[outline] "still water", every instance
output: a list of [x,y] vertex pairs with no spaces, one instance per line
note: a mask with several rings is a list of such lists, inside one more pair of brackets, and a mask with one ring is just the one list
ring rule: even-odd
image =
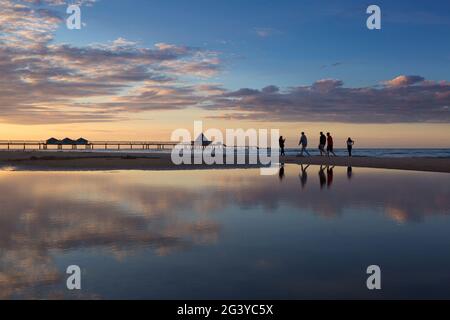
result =
[[[258,169],[175,171],[55,172],[15,171],[0,171],[0,299],[38,298],[95,299],[121,298],[130,299],[222,299],[389,298],[450,298],[450,175],[389,170],[308,167],[302,171],[298,165],[288,165],[276,176],[260,176]],[[77,264],[82,269],[82,290],[73,292],[66,289],[66,267]],[[382,274],[382,291],[369,291],[366,286],[366,268],[372,264],[380,265]]]

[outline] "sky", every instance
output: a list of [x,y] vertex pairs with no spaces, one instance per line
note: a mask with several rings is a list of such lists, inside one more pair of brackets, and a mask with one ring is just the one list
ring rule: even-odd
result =
[[[287,138],[287,146],[297,145],[300,131],[305,131],[314,143],[320,131],[331,131],[339,147],[350,135],[359,147],[450,147],[450,1],[367,1],[233,0],[129,0],[0,0],[0,140],[62,138],[83,136],[91,140],[168,140],[176,128],[192,129],[194,120],[202,120],[205,129],[276,128]],[[69,30],[66,26],[67,6],[75,3],[81,6],[82,30]],[[376,3],[381,9],[381,30],[368,30],[366,7]]]

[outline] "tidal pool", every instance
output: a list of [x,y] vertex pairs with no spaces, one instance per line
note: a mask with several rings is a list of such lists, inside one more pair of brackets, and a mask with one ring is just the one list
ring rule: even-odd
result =
[[[302,167],[295,165],[286,165],[277,176],[260,176],[258,169],[84,172],[18,171],[0,170],[0,299],[296,299],[361,298],[365,299],[396,298],[450,298],[450,174],[355,168]],[[81,291],[69,291],[66,287],[66,267],[77,264],[81,269]],[[366,268],[370,265],[380,265],[382,290],[371,291],[366,288]]]

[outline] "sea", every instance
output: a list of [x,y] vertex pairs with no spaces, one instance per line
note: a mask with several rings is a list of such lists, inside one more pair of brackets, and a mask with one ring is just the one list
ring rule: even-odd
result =
[[[400,158],[403,157],[421,157],[444,158],[450,158],[450,148],[434,149],[423,149],[389,148],[364,148],[360,149],[356,148],[353,151],[353,156],[360,157]],[[300,149],[289,148],[285,150],[287,155],[297,155],[300,151]],[[347,149],[335,149],[335,153],[339,156],[347,156]],[[319,150],[308,150],[311,155],[319,155]]]
[[[450,158],[450,148],[353,148],[353,157],[367,157],[390,158],[415,157],[442,158]],[[122,148],[118,151],[112,144],[109,149],[105,150],[105,149],[86,150],[82,148],[77,149],[76,152],[96,153],[129,154],[148,154],[171,153],[172,149],[170,148],[163,150],[149,149],[151,150],[133,149],[128,149]],[[299,154],[301,149],[299,148],[286,148],[286,156],[294,156]],[[346,149],[342,148],[334,149],[337,156],[347,156],[348,154]],[[320,155],[319,151],[315,148],[311,148],[307,151],[314,156]],[[244,152],[247,148],[236,148],[237,154]],[[250,148],[250,153],[254,153],[258,150],[253,147]],[[72,152],[75,150],[70,150],[69,147],[62,152]],[[53,149],[47,149],[48,152],[57,151]],[[17,148],[17,151],[24,151],[20,148]],[[212,147],[208,147],[207,150],[211,148]],[[46,151],[40,150],[42,152]]]
[[[359,149],[355,148],[353,151],[353,157],[366,157],[389,158],[415,157],[426,158],[450,158],[450,148],[430,149],[383,148],[363,148]],[[122,150],[122,152],[131,153],[171,153],[170,149],[160,151],[154,150]],[[300,153],[301,149],[297,148],[286,148],[286,156],[294,156]],[[336,156],[348,156],[347,149],[335,149]],[[320,155],[319,151],[315,149],[308,149],[308,151],[312,156],[316,156]],[[244,152],[245,148],[237,148],[237,154]],[[257,152],[257,148],[250,148],[250,153],[253,153]],[[96,150],[99,152],[104,152],[104,150]],[[110,152],[116,152],[115,150]]]

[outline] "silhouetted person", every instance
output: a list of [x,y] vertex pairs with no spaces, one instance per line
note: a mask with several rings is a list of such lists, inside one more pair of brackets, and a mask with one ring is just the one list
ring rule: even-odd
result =
[[352,178],[352,167],[350,166],[348,167],[347,168],[347,176],[349,180]]
[[284,163],[282,163],[279,170],[279,178],[281,182],[283,180],[285,176],[285,172]]
[[280,152],[281,156],[285,156],[285,150],[284,150],[286,138],[285,140],[282,135],[281,137],[280,135],[279,142]]
[[334,144],[333,139],[330,133],[328,131],[327,136],[327,154],[329,157],[331,152],[335,157],[336,155],[334,152]]
[[330,188],[333,182],[334,173],[333,172],[334,166],[330,167],[327,166],[327,187]]
[[307,170],[310,165],[308,165],[305,167],[304,168],[302,164],[301,166],[301,170],[300,179],[302,187],[302,189],[304,189],[306,185],[308,177],[307,174]]
[[322,190],[325,185],[327,181],[324,169],[322,165],[321,164],[319,172],[319,177],[320,187]]
[[349,137],[347,141],[347,148],[349,156],[350,157],[352,157],[352,151],[354,143],[354,141]]
[[307,150],[308,141],[307,137],[303,131],[301,134],[299,145],[301,145],[302,149],[301,150],[300,156],[303,156],[304,151],[308,156],[311,156],[309,152]]
[[319,148],[320,154],[322,157],[325,153],[325,148],[324,150],[327,140],[326,136],[322,133],[324,132],[320,132],[320,137]]

